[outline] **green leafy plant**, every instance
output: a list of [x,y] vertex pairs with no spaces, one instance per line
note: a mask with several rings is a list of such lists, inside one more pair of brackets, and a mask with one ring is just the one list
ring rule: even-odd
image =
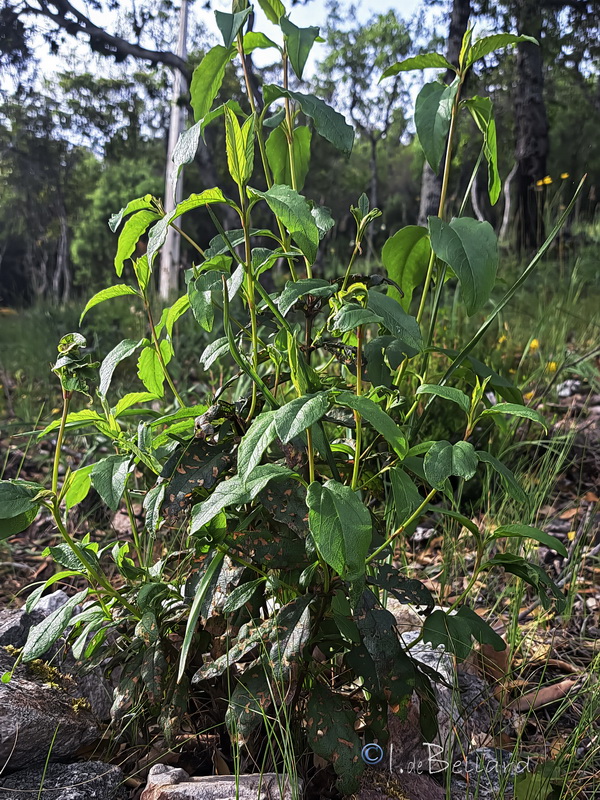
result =
[[[77,658],[123,666],[112,715],[124,723],[136,712],[156,716],[170,741],[187,710],[191,688],[229,701],[228,708],[216,701],[216,725],[224,720],[236,745],[245,744],[278,702],[286,705],[285,720],[299,717],[308,746],[333,765],[341,792],[354,792],[364,766],[355,719],[363,718],[362,736],[385,743],[388,706],[396,707],[415,691],[422,695],[424,735],[432,736],[431,679],[402,643],[383,599],[388,594],[419,609],[424,619],[420,638],[465,659],[476,641],[502,650],[504,642],[467,604],[472,587],[492,568],[501,567],[538,591],[543,607],[562,606],[562,594],[537,564],[497,548],[499,539],[540,542],[566,556],[563,544],[542,531],[520,523],[483,531],[459,511],[460,487],[482,469],[492,470],[516,502],[528,500],[511,470],[478,445],[478,431],[508,417],[546,425],[540,414],[524,405],[519,390],[470,355],[488,327],[542,258],[574,201],[522,275],[495,306],[489,305],[499,263],[496,237],[490,224],[465,217],[447,219],[446,201],[458,115],[470,112],[481,132],[492,204],[499,198],[494,114],[489,98],[463,97],[464,80],[473,64],[493,50],[528,38],[505,34],[472,42],[468,31],[457,66],[434,53],[411,58],[385,71],[383,79],[408,69],[449,68],[457,75],[449,86],[439,80],[426,84],[417,97],[414,122],[425,157],[436,172],[443,164],[441,205],[426,227],[410,226],[393,235],[382,248],[386,274],[361,275],[354,272],[367,230],[379,213],[362,194],[352,212],[356,225],[355,248],[345,273],[326,281],[313,269],[321,240],[334,223],[328,210],[300,194],[309,165],[311,136],[320,135],[347,154],[355,136],[343,117],[317,97],[289,88],[290,70],[300,79],[318,29],[295,27],[279,0],[258,0],[269,19],[281,27],[282,46],[246,27],[250,7],[238,0],[231,14],[216,12],[224,43],[211,48],[195,71],[190,90],[196,123],[183,134],[173,158],[178,169],[193,158],[206,125],[224,124],[227,165],[238,194],[230,198],[218,186],[190,196],[166,216],[161,201],[149,195],[133,200],[109,221],[119,236],[115,266],[117,277],[131,271],[134,282],[107,287],[88,301],[83,313],[124,294],[145,309],[148,337],[120,342],[100,363],[94,404],[73,412],[70,404],[76,393],[88,394],[97,372],[78,333],[63,337],[54,369],[63,386],[63,415],[39,435],[57,434],[51,488],[19,480],[0,482],[2,537],[24,530],[42,506],[50,509],[62,541],[48,550],[62,569],[28,597],[31,610],[47,586],[69,575],[87,579],[87,587],[31,632],[22,658],[38,658],[62,635],[68,635]],[[476,558],[467,586],[448,610],[434,609],[434,598],[423,584],[404,575],[393,563],[394,547],[418,520],[429,514],[450,514],[476,542]],[[154,320],[151,295],[154,263],[171,225],[184,236],[182,217],[192,212],[208,213],[217,230],[206,249],[194,242],[198,261],[185,274],[186,292]],[[209,334],[219,317],[225,331],[199,355],[204,367],[228,358],[228,379],[207,404],[197,404],[185,385],[176,386],[169,372],[176,321],[189,312]],[[125,503],[133,541],[102,545],[69,531],[69,513],[93,487],[113,511]],[[436,347],[436,319],[446,280],[457,279],[467,315],[490,309],[477,334],[457,353]],[[58,479],[63,437],[85,428],[115,451]],[[424,441],[420,432],[433,404],[457,406],[464,422],[453,441]],[[282,60],[282,82],[253,89],[244,58],[257,47],[274,49]],[[213,108],[228,62],[239,57],[247,87],[247,109],[231,101]],[[111,378],[119,362],[136,354],[140,388],[110,402]],[[289,279],[275,292],[260,280],[278,261],[287,265]],[[239,229],[225,230],[218,216],[225,204],[239,217]],[[136,244],[148,233],[147,255],[134,258]],[[143,503],[143,526],[134,512],[135,501]],[[503,400],[492,405],[490,391]]]

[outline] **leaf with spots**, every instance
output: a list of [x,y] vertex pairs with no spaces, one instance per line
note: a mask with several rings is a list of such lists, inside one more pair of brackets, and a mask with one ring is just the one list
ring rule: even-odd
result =
[[303,569],[306,565],[306,552],[304,540],[292,535],[286,534],[285,529],[280,534],[271,534],[270,532],[250,531],[237,532],[233,534],[230,550],[233,555],[271,569]]
[[231,738],[238,745],[245,744],[254,730],[258,727],[263,720],[265,713],[273,700],[269,682],[263,666],[259,664],[246,672],[237,682],[230,699],[225,718],[228,731]]
[[394,616],[388,611],[380,606],[376,598],[370,590],[365,590],[355,611],[355,620],[366,648],[374,663],[379,683],[384,695],[390,704],[395,705],[412,692],[415,684],[415,672],[413,664],[402,648],[395,628],[396,622]]
[[294,667],[302,658],[302,652],[310,635],[310,604],[313,599],[312,595],[304,595],[299,597],[282,607],[277,615],[271,637],[273,644],[270,650],[270,659],[276,681],[281,682],[288,679]]
[[199,670],[193,675],[192,682],[194,683],[215,678],[221,675],[231,666],[237,663],[267,638],[274,625],[274,620],[271,618],[259,624],[255,621],[246,624],[241,627],[235,644],[224,654],[213,661],[207,660]]
[[278,522],[285,524],[292,531],[300,536],[305,537],[308,532],[308,508],[306,504],[306,489],[295,480],[287,480],[270,483],[257,497],[270,516]]
[[433,609],[435,601],[429,590],[419,580],[407,578],[391,565],[384,563],[376,565],[377,574],[367,576],[367,583],[373,584],[391,594],[402,603],[426,607],[425,613],[430,613]]
[[160,705],[163,693],[163,689],[167,668],[167,663],[161,643],[159,641],[154,643],[151,647],[146,648],[144,652],[140,673],[143,682],[145,686],[149,701],[153,705]]
[[307,737],[309,746],[316,754],[332,764],[337,775],[337,787],[342,794],[351,794],[358,789],[360,776],[364,770],[364,764],[360,757],[361,743],[354,729],[356,716],[350,704],[340,696],[317,684],[312,690],[307,704]]
[[217,445],[211,445],[201,439],[193,439],[190,443],[178,449],[170,456],[163,469],[160,477],[170,479],[165,491],[165,499],[162,509],[162,515],[168,519],[178,519],[191,505],[193,491],[197,489],[211,490],[221,475],[231,466],[234,460],[231,441],[226,441]]

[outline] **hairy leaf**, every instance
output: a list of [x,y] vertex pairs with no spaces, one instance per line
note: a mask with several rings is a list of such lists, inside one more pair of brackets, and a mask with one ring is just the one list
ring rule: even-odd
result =
[[39,658],[46,653],[49,649],[63,633],[68,626],[76,606],[84,601],[89,591],[87,588],[72,597],[63,605],[58,608],[36,625],[31,628],[21,654],[22,659],[25,663]]
[[320,239],[319,230],[311,213],[310,207],[304,197],[288,186],[275,184],[264,193],[254,189],[252,191],[266,201],[272,211],[287,229],[295,242],[311,264],[315,260]]
[[446,386],[441,386],[433,384],[423,384],[417,388],[416,395],[422,394],[435,395],[455,403],[468,415],[470,408],[470,398],[459,389]]
[[386,241],[382,249],[381,257],[389,278],[399,285],[403,293],[403,298],[394,286],[388,288],[388,296],[398,301],[407,313],[411,303],[414,289],[422,283],[425,277],[431,253],[431,247],[427,228],[411,225],[401,229]]
[[421,70],[430,68],[449,69],[456,72],[456,68],[442,55],[437,53],[427,53],[406,59],[393,65],[385,70],[381,76],[380,81],[386,78],[395,76],[401,72],[415,70]]
[[113,511],[117,510],[126,485],[131,465],[131,456],[110,455],[95,463],[91,471],[91,482],[103,500]]
[[453,83],[449,85],[438,82],[429,83],[424,85],[416,99],[414,119],[418,136],[426,158],[434,173],[438,173],[441,161],[445,151],[450,124],[452,109],[458,86],[458,82],[456,78]]
[[236,52],[235,48],[215,45],[204,57],[193,73],[190,89],[191,103],[196,121],[201,121],[210,110],[222,84],[227,64],[231,61]]
[[[293,185],[289,155],[288,142],[282,127],[277,127],[270,134],[265,145],[268,163],[272,173],[274,184]],[[309,167],[312,132],[307,126],[298,126],[293,129],[293,147],[296,187],[297,191],[302,191]]]
[[88,310],[105,301],[117,297],[128,295],[140,296],[138,292],[131,286],[123,284],[118,284],[116,285],[110,286],[96,293],[87,303],[80,317],[79,324],[80,325]]
[[335,395],[335,403],[351,408],[356,411],[383,436],[385,440],[402,459],[408,451],[408,443],[404,433],[385,411],[380,408],[376,403],[365,396],[358,396],[346,390]]
[[138,212],[128,219],[119,237],[118,244],[117,253],[114,260],[116,274],[120,277],[122,274],[125,260],[129,259],[132,255],[140,238],[147,230],[150,225],[157,220],[160,219],[160,215],[154,211],[147,210],[143,210]]
[[319,28],[315,27],[299,28],[286,17],[282,17],[280,21],[280,27],[287,39],[287,49],[290,62],[297,77],[302,80],[304,68],[309,55],[315,41],[319,35]]
[[357,495],[349,486],[344,486],[333,479],[322,485],[316,481],[310,484],[307,494],[307,503],[309,510],[309,526],[317,547],[324,560],[340,575],[347,580],[354,581],[362,577],[365,571],[365,562],[372,535],[372,524],[369,512]]
[[461,441],[453,445],[447,441],[443,440],[434,443],[425,456],[424,461],[424,472],[427,480],[434,488],[443,489],[447,478],[451,476],[461,477],[466,480],[472,478],[476,471],[478,462],[477,456],[473,446],[468,442]]
[[429,217],[429,225],[432,249],[440,259],[449,265],[458,277],[468,314],[472,315],[482,308],[489,298],[495,283],[498,260],[498,247],[496,234],[490,224],[465,217],[452,219],[450,223],[446,223],[437,217]]

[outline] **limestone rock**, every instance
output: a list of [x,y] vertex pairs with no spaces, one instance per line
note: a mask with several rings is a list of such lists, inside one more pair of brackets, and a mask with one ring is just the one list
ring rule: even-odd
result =
[[[5,765],[8,772],[35,763],[43,763],[49,752],[52,760],[64,759],[75,754],[81,747],[94,741],[99,733],[95,719],[86,706],[86,702],[73,697],[71,680],[41,662],[17,666],[10,683],[0,683],[0,764]],[[0,648],[0,675],[11,670],[15,660]]]
[[[85,762],[66,765],[62,764],[49,764],[45,776],[43,766],[20,771],[8,776],[0,775],[0,800],[24,800],[24,798],[40,798],[40,800],[124,800],[125,794],[122,788],[123,774],[119,767],[101,762]],[[38,794],[43,782],[43,791]]]
[[288,780],[283,776],[272,773],[241,775],[237,778],[233,775],[212,776],[191,778],[183,769],[157,764],[149,772],[147,785],[139,800],[234,800],[292,800],[293,795]]

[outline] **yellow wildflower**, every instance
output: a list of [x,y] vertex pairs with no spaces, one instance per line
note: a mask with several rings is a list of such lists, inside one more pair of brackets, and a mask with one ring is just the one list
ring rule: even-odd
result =
[[552,184],[552,178],[548,175],[543,178],[543,184],[546,185]]
[[529,391],[523,395],[523,399],[528,402],[533,399],[535,395],[534,391]]
[[500,345],[506,342],[507,340],[507,336],[503,334],[503,335],[500,336],[498,340],[498,344],[500,344]]
[[563,172],[562,174],[561,172],[560,178],[563,180],[568,179],[570,176],[568,172]]
[[558,364],[554,361],[550,361],[549,363],[548,361],[547,368],[548,372],[552,373],[556,372],[558,368]]
[[534,338],[530,343],[529,347],[530,351],[534,352],[538,350],[540,345],[538,339]]
[[537,181],[535,185],[538,187],[542,187],[544,184],[544,180],[541,179]]

